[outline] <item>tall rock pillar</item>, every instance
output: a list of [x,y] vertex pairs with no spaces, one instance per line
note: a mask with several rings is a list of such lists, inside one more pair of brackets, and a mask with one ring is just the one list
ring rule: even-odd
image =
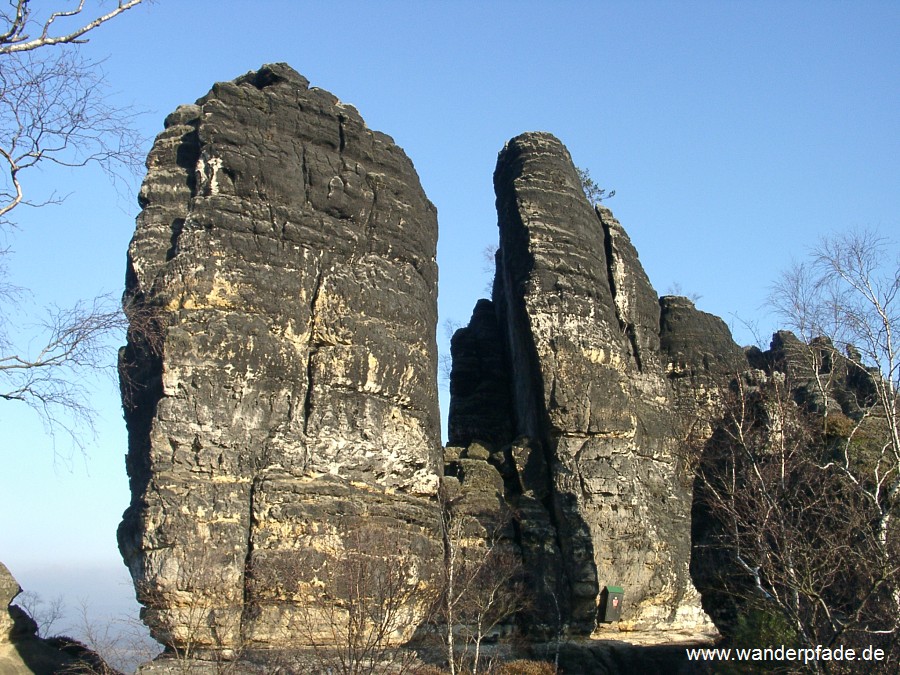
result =
[[[623,586],[627,592],[622,624],[636,628],[697,628],[709,625],[689,576],[691,499],[688,477],[679,475],[675,456],[679,424],[673,412],[673,393],[665,374],[659,339],[660,313],[658,299],[623,228],[606,207],[589,205],[567,149],[549,133],[527,133],[510,140],[500,154],[494,176],[500,236],[492,306],[508,378],[512,433],[508,464],[518,470],[518,481],[508,482],[508,497],[524,516],[520,525],[522,553],[547,616],[560,606],[575,631],[589,634],[597,625],[598,604],[604,585]],[[466,419],[450,419],[450,428],[464,428],[469,438],[479,438],[479,421],[466,401],[458,401],[450,410],[468,411]],[[477,390],[457,384],[456,391]],[[491,332],[478,328],[482,340]],[[475,317],[483,324],[486,310]]]
[[358,113],[281,63],[217,85],[194,105],[183,106],[170,115],[147,160],[148,172],[140,193],[141,212],[129,250],[125,302],[132,321],[127,344],[120,353],[120,372],[129,440],[127,463],[133,497],[119,528],[119,547],[132,575],[152,633],[163,643],[220,649],[243,644],[270,646],[299,643],[291,628],[305,580],[295,564],[312,550],[340,547],[341,530],[376,523],[399,547],[424,557],[440,557],[439,515],[435,498],[441,466],[436,376],[437,213],[423,192],[411,162],[389,136],[369,130]]

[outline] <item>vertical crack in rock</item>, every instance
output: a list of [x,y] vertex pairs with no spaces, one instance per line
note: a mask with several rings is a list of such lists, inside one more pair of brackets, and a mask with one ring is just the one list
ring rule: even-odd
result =
[[367,211],[364,225],[365,239],[367,247],[365,252],[370,255],[373,251],[374,243],[376,239],[376,234],[375,215],[379,210],[379,182],[377,177],[370,174],[366,176],[366,184],[371,191],[372,195],[371,207]]
[[239,627],[238,634],[241,644],[246,644],[250,638],[252,625],[258,614],[258,605],[257,600],[254,596],[252,583],[253,575],[254,550],[253,529],[255,521],[256,496],[259,478],[255,475],[250,484],[248,499],[248,511],[245,546],[245,556],[241,584],[243,592]]
[[310,187],[311,183],[310,179],[309,168],[307,162],[307,152],[305,146],[301,146],[301,152],[300,156],[301,160],[301,171],[303,191],[305,206],[310,207],[311,206],[310,195]]
[[346,119],[343,115],[339,115],[338,118],[339,149],[339,153],[343,154],[346,146],[346,141],[344,125],[345,125]]
[[[585,617],[578,617],[572,607],[573,578],[564,557],[570,552],[563,535],[564,527],[556,500],[552,472],[547,468],[557,465],[549,432],[550,426],[541,395],[543,375],[539,365],[536,345],[531,337],[525,306],[510,289],[516,288],[516,283],[508,271],[518,264],[511,261],[516,252],[523,257],[527,269],[533,263],[525,251],[516,251],[515,244],[508,240],[505,245],[502,234],[497,258],[498,262],[495,305],[500,306],[504,324],[501,328],[507,338],[504,351],[507,355],[513,405],[513,427],[520,436],[509,448],[509,458],[518,479],[516,489],[521,495],[513,505],[518,511],[517,542],[523,555],[523,561],[535,588],[535,628],[552,636],[562,628],[552,623],[559,616],[565,624],[583,622]],[[500,209],[500,198],[498,189],[498,213]]]
[[624,271],[622,261],[617,258],[613,249],[612,234],[608,222],[604,221],[600,212],[598,211],[598,218],[604,234],[604,249],[606,254],[607,270],[607,277],[616,315],[621,331],[627,338],[636,367],[639,372],[643,370],[640,347],[637,342],[634,324],[627,320],[628,302],[623,288],[619,291],[616,278],[617,274],[621,276]]
[[[327,544],[344,528],[369,527],[374,517],[404,546],[419,569],[440,549],[437,492],[440,444],[436,378],[437,213],[423,192],[411,162],[388,136],[369,130],[357,112],[283,64],[271,64],[230,82],[216,83],[207,95],[169,116],[150,153],[126,275],[126,298],[132,321],[119,361],[129,444],[127,461],[132,497],[118,531],[120,549],[146,608],[143,614],[155,637],[180,650],[188,638],[194,649],[232,649],[245,641],[261,648],[297,647],[303,639],[291,629],[307,613],[299,606],[314,581],[312,567],[296,565],[303,556],[329,556]],[[215,619],[215,626],[191,627],[190,613],[199,609]]]
[[315,360],[319,346],[316,335],[317,309],[318,300],[322,285],[324,274],[324,260],[320,260],[309,308],[308,341],[306,363],[306,391],[304,401],[303,433],[306,438],[309,434],[309,425],[313,410],[314,380]]

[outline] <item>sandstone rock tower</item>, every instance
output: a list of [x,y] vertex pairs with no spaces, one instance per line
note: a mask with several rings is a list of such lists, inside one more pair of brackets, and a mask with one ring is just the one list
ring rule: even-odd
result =
[[454,335],[451,381],[450,444],[464,446],[475,440],[488,441],[496,451],[492,461],[504,474],[506,499],[519,515],[518,542],[544,617],[562,611],[570,628],[585,635],[596,628],[599,597],[604,586],[624,586],[627,596],[624,623],[636,628],[695,628],[709,626],[690,578],[690,479],[679,472],[675,456],[680,425],[675,413],[679,396],[669,380],[670,356],[660,346],[660,303],[623,228],[605,206],[588,204],[567,149],[547,133],[527,133],[510,140],[500,154],[494,176],[500,235],[492,300],[478,301],[471,323]]
[[283,578],[297,552],[334,543],[339,523],[361,526],[374,523],[423,556],[440,556],[436,494],[441,469],[436,380],[436,211],[423,192],[411,162],[388,136],[368,129],[357,112],[281,63],[216,86],[194,105],[183,106],[170,115],[147,160],[148,172],[140,193],[141,212],[129,250],[125,300],[133,322],[119,365],[129,438],[127,465],[133,497],[118,531],[120,549],[134,579],[153,635],[163,643],[226,648],[242,642],[266,647],[289,641],[297,590]]
[[[438,482],[445,469],[466,514],[503,524],[503,542],[521,558],[531,594],[529,610],[518,617],[537,640],[565,629],[582,636],[596,631],[603,587],[624,586],[627,599],[620,628],[710,628],[691,578],[691,481],[676,459],[685,419],[708,404],[708,392],[747,364],[721,320],[698,311],[685,299],[657,297],[623,228],[605,206],[588,204],[567,149],[549,133],[527,133],[512,139],[500,154],[494,177],[500,237],[492,299],[478,301],[470,323],[452,338],[450,447],[441,455],[437,399],[436,216],[410,161],[388,136],[368,130],[357,112],[281,63],[214,86],[208,95],[171,113],[148,158],[137,226],[128,254],[125,301],[131,324],[119,371],[130,443],[126,462],[133,496],[119,529],[119,544],[155,638],[175,651],[236,656],[238,650],[294,649],[312,641],[323,617],[308,609],[329,568],[352,544],[348,532],[377,532],[388,545],[382,558],[414,571],[404,588],[420,590],[444,558]],[[393,640],[404,641],[419,622],[421,607],[412,601]]]

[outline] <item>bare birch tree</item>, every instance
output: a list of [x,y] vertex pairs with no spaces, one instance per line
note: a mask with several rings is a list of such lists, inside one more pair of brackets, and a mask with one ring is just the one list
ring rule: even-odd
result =
[[[12,212],[23,205],[37,207],[60,203],[63,198],[56,190],[46,194],[31,194],[26,178],[38,166],[55,165],[77,168],[95,163],[116,180],[140,168],[143,142],[132,124],[134,111],[111,103],[100,63],[84,58],[79,47],[95,29],[140,4],[142,0],[119,0],[114,6],[89,14],[85,0],[74,3],[60,2],[60,9],[37,8],[28,0],[6,0],[4,9],[0,10],[0,231],[9,236],[16,227]],[[107,295],[83,301],[70,308],[51,307],[43,320],[29,319],[39,334],[26,347],[13,337],[23,328],[10,322],[16,309],[28,316],[28,291],[5,281],[8,247],[0,251],[0,400],[22,403],[34,409],[51,433],[61,429],[80,444],[84,431],[92,429],[93,411],[81,375],[114,365],[114,350],[107,344],[110,332],[124,329],[126,322],[117,302]]]
[[[898,413],[898,389],[900,385],[900,254],[897,244],[868,230],[852,232],[822,240],[808,262],[797,265],[782,276],[772,292],[773,305],[808,347],[805,354],[819,395],[827,401],[832,376],[838,371],[833,365],[844,359],[873,389],[865,399],[852,402],[861,412],[832,465],[859,488],[878,513],[876,526],[881,544],[886,545],[889,531],[896,516],[900,489],[900,417]],[[885,427],[884,442],[863,476],[852,460],[852,441],[867,419],[877,417]],[[823,423],[828,424],[829,408],[827,404],[822,411]]]
[[[885,650],[887,661],[871,665],[871,672],[895,672],[900,652],[900,502],[900,442],[898,438],[898,386],[900,382],[897,337],[899,328],[900,259],[896,245],[869,232],[854,232],[822,240],[807,262],[795,265],[773,286],[772,303],[794,334],[779,333],[780,346],[770,353],[766,372],[752,371],[737,378],[723,397],[724,418],[707,444],[697,473],[696,496],[715,520],[713,545],[728,571],[720,581],[720,592],[742,599],[744,609],[778,617],[797,644],[806,647],[861,647],[872,644]],[[815,672],[838,672],[841,664],[823,661],[807,664]]]
[[484,662],[483,645],[495,629],[527,607],[527,600],[523,585],[524,572],[519,554],[503,534],[513,514],[503,511],[486,520],[488,528],[465,508],[465,497],[453,499],[442,493],[442,523],[444,548],[443,577],[439,590],[434,617],[440,625],[450,674],[465,673],[476,675],[493,664]]

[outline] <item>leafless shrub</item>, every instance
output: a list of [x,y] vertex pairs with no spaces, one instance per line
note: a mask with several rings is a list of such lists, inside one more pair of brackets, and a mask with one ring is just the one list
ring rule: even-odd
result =
[[382,524],[361,522],[354,525],[342,523],[335,529],[334,536],[320,538],[317,548],[310,547],[284,560],[277,570],[269,570],[269,574],[278,577],[278,581],[261,578],[254,581],[268,587],[281,586],[281,592],[293,594],[297,599],[294,612],[296,617],[289,627],[290,633],[299,637],[298,644],[307,646],[313,655],[310,667],[317,672],[330,672],[350,675],[411,672],[415,658],[414,652],[405,647],[426,607],[433,583],[422,559],[408,550],[399,535]]
[[[724,572],[716,591],[741,603],[744,617],[758,616],[770,626],[778,626],[778,638],[805,646],[880,647],[888,654],[885,662],[869,664],[871,672],[894,672],[900,653],[900,532],[897,525],[900,485],[900,437],[898,433],[898,387],[900,383],[900,357],[896,340],[899,329],[900,258],[895,245],[870,232],[852,232],[821,240],[807,261],[793,266],[772,288],[771,303],[799,340],[788,333],[779,334],[778,360],[738,378],[721,398],[723,418],[706,446],[696,475],[695,498],[711,517],[703,550],[694,550],[699,555],[713,555]],[[814,672],[839,672],[841,664],[821,661],[808,664]]]
[[66,675],[116,675],[133,672],[136,667],[153,659],[160,651],[159,645],[151,640],[145,629],[140,625],[136,617],[120,617],[99,619],[95,615],[87,599],[82,599],[79,605],[76,623],[68,630],[76,637],[58,636],[51,640],[58,648],[74,657],[77,661],[60,672]]
[[685,291],[680,282],[676,281],[670,284],[666,291],[666,295],[685,297],[695,304],[704,297],[698,293]]
[[898,563],[884,558],[876,529],[871,526],[877,515],[854,484],[832,468],[822,464],[820,440],[816,437],[816,429],[777,377],[755,389],[743,382],[728,400],[725,422],[709,444],[699,471],[699,495],[721,526],[718,543],[728,551],[737,571],[728,590],[761,607],[770,606],[785,617],[802,645],[830,645],[850,633],[882,633],[896,630],[896,623],[886,611],[886,591],[898,583]]
[[[449,352],[444,352],[439,355],[439,378],[442,385],[449,388],[452,368],[452,359]],[[462,326],[461,322],[451,319],[445,319],[441,327],[448,345],[453,336]]]
[[464,672],[476,675],[481,669],[492,666],[492,658],[484,662],[483,645],[496,629],[526,607],[527,601],[523,585],[523,571],[520,555],[502,534],[513,514],[505,512],[496,515],[493,526],[484,527],[474,515],[467,513],[463,505],[465,497],[452,499],[445,494],[442,498],[444,552],[443,573],[435,613],[435,621],[439,624],[451,675]]
[[54,627],[58,624],[65,614],[65,604],[61,594],[46,602],[38,593],[31,591],[24,591],[16,597],[15,603],[30,616],[37,626],[37,633],[39,637],[45,638],[51,635]]

